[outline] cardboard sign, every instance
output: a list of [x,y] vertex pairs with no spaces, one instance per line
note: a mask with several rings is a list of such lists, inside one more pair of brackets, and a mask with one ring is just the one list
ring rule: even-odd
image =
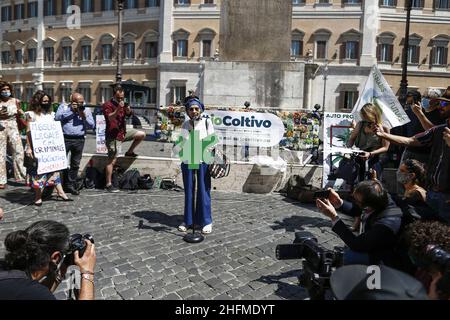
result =
[[61,125],[61,122],[49,120],[48,119],[35,122],[30,122],[30,126],[32,141],[34,155],[38,162],[38,174],[42,174],[60,171],[67,168],[67,161],[66,152],[63,133]]
[[107,154],[107,149],[105,141],[106,122],[103,115],[97,115],[96,118],[96,153],[101,154]]

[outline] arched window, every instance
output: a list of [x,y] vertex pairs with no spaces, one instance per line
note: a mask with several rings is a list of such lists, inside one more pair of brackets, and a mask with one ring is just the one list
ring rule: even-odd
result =
[[172,36],[173,40],[173,56],[178,57],[187,57],[188,55],[188,39],[190,34],[187,30],[183,29],[178,29],[178,30],[174,32]]
[[200,46],[201,57],[207,58],[211,57],[213,52],[214,52],[213,47],[213,41],[217,33],[212,29],[208,28],[203,28],[205,29],[200,30],[198,34],[200,42],[201,48]]
[[291,41],[291,56],[294,57],[298,57],[303,56],[303,41],[305,33],[302,31],[298,29],[294,29],[292,32]]

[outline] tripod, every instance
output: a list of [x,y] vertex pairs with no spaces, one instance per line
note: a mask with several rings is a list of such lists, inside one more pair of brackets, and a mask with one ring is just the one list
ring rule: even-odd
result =
[[200,233],[195,231],[195,228],[194,217],[196,213],[196,182],[197,174],[198,170],[194,169],[193,171],[193,175],[192,202],[192,213],[193,217],[192,232],[187,234],[183,237],[183,240],[189,243],[199,243],[203,241],[204,240],[204,236]]

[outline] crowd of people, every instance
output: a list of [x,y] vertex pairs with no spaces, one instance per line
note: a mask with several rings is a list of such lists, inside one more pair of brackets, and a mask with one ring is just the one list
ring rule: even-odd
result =
[[[378,109],[372,104],[366,104],[361,111],[362,122],[358,123],[350,138],[349,146],[356,146],[364,151],[357,161],[361,162],[360,182],[355,186],[351,197],[345,201],[336,191],[331,189],[327,198],[317,199],[316,204],[319,210],[332,221],[332,230],[345,242],[344,265],[385,265],[417,277],[431,293],[430,297],[445,299],[450,298],[450,139],[450,86],[442,96],[433,90],[424,98],[417,92],[408,92],[405,109],[411,121],[393,134],[383,124]],[[396,176],[396,180],[398,184],[397,193],[389,193],[381,181],[383,166],[379,156],[386,152],[390,143],[401,145],[405,147]],[[438,266],[430,261],[425,255],[428,245],[438,246],[448,254],[446,262]],[[339,213],[360,219],[361,223],[356,230],[348,227],[340,218]],[[367,172],[376,172],[372,175],[367,175]]]
[[[352,197],[346,200],[331,188],[327,198],[317,199],[316,203],[319,210],[332,221],[332,229],[345,243],[344,265],[385,265],[415,276],[428,288],[432,298],[450,299],[450,291],[448,287],[449,268],[426,262],[425,253],[427,245],[435,245],[450,253],[450,86],[442,96],[436,92],[429,92],[424,100],[416,91],[408,93],[405,109],[411,121],[395,134],[387,129],[377,108],[371,104],[365,105],[361,111],[362,122],[357,123],[347,146],[357,146],[362,152],[357,160],[360,164],[359,182],[354,188]],[[52,97],[43,91],[38,91],[33,96],[29,111],[24,112],[20,109],[18,100],[12,98],[12,85],[0,81],[0,189],[6,188],[7,176],[5,168],[7,146],[11,147],[16,182],[26,182],[35,190],[34,205],[42,206],[45,188],[54,187],[58,196],[65,201],[72,201],[66,194],[79,195],[76,183],[85,141],[86,129],[95,125],[91,111],[85,107],[84,96],[73,92],[67,104],[61,104],[55,114],[51,108]],[[5,240],[6,254],[3,268],[10,272],[15,272],[9,282],[0,281],[0,299],[12,296],[6,288],[17,285],[16,298],[24,297],[19,289],[28,286],[35,288],[25,297],[50,298],[49,294],[35,283],[43,284],[52,292],[66,272],[64,262],[67,257],[69,233],[64,225],[49,220],[31,225],[28,229],[11,233]],[[106,144],[108,152],[108,161],[106,167],[106,191],[117,192],[111,181],[121,142],[133,141],[125,156],[136,157],[135,149],[145,137],[144,132],[126,127],[126,118],[132,115],[132,109],[125,101],[123,88],[116,86],[113,91],[113,97],[102,108],[106,123]],[[181,166],[185,193],[184,222],[177,228],[183,232],[198,225],[204,234],[212,233],[211,195],[211,177],[206,163],[200,162],[198,169],[192,169],[184,160]],[[63,172],[38,174],[33,152],[33,143],[30,132],[30,123],[47,118],[61,122],[67,153],[71,155],[69,168]],[[201,141],[215,132],[210,118],[202,116],[205,107],[198,97],[191,95],[184,100],[187,116],[181,135],[187,140],[194,130]],[[398,194],[390,194],[382,183],[383,175],[384,157],[391,143],[406,146],[397,172]],[[88,254],[80,258],[77,252],[73,263],[79,266],[84,280],[81,297],[85,299],[93,298],[93,269],[95,265],[95,247],[89,240],[85,240]],[[356,218],[357,222],[352,229],[340,219],[338,212]],[[26,143],[24,149],[19,132],[20,119],[24,120],[26,127]],[[372,176],[367,176],[368,169],[372,172]],[[0,220],[4,214],[0,208]],[[192,204],[194,196],[198,203]]]

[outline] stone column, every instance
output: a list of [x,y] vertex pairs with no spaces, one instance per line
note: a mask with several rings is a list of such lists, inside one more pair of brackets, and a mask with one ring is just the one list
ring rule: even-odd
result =
[[159,63],[172,63],[172,43],[173,21],[173,1],[160,1],[160,9],[159,34],[160,34],[159,43],[160,53],[158,59]]
[[365,0],[363,3],[363,16],[361,20],[361,29],[363,33],[361,49],[360,65],[369,67],[377,63],[376,53],[377,47],[377,36],[379,31],[380,23],[379,9],[378,5],[378,1],[369,1]]
[[37,31],[37,53],[35,66],[36,70],[33,74],[33,79],[35,86],[35,90],[43,90],[44,72],[44,45],[43,47],[45,36],[44,11],[44,0],[38,0],[38,16],[36,29]]

